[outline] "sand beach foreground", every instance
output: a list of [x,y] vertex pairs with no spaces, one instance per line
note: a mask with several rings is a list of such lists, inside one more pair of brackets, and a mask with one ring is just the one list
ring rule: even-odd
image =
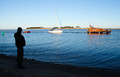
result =
[[3,55],[1,53],[0,58],[0,77],[120,77],[120,71],[116,71],[104,69],[96,68],[80,67],[71,66],[67,65],[63,65],[51,63],[45,62],[37,61],[33,59],[27,60],[29,59],[24,59],[24,63],[25,69],[21,69],[17,68],[16,63],[16,57]]

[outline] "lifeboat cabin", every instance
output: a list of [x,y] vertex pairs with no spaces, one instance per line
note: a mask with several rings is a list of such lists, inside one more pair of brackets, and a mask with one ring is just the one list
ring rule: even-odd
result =
[[23,33],[30,33],[30,31],[23,31]]
[[110,29],[106,29],[93,27],[90,25],[90,28],[87,28],[87,33],[92,33],[103,34],[107,34],[111,33],[111,30]]

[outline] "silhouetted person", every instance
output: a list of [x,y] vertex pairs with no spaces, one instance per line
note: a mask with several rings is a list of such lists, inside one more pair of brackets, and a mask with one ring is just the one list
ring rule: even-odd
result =
[[18,27],[17,31],[14,35],[15,39],[15,44],[17,48],[17,66],[20,68],[24,68],[23,65],[23,54],[24,56],[23,48],[25,45],[25,40],[23,36],[22,34],[21,36],[22,28],[20,27]]

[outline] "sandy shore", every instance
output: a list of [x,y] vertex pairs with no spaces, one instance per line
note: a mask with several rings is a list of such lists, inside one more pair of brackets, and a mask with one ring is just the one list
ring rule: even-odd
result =
[[34,60],[32,60],[24,59],[24,63],[25,69],[21,69],[17,68],[16,63],[16,57],[10,56],[0,55],[0,77],[120,77],[120,71],[116,71],[104,69],[96,68],[80,67],[71,66],[67,65],[53,64],[55,63],[42,62]]

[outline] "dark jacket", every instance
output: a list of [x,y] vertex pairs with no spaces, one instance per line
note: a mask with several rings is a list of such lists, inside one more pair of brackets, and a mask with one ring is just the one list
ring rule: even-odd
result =
[[25,40],[23,36],[24,35],[19,34],[21,33],[16,33],[14,34],[15,40],[15,44],[17,47],[21,47],[25,46]]

